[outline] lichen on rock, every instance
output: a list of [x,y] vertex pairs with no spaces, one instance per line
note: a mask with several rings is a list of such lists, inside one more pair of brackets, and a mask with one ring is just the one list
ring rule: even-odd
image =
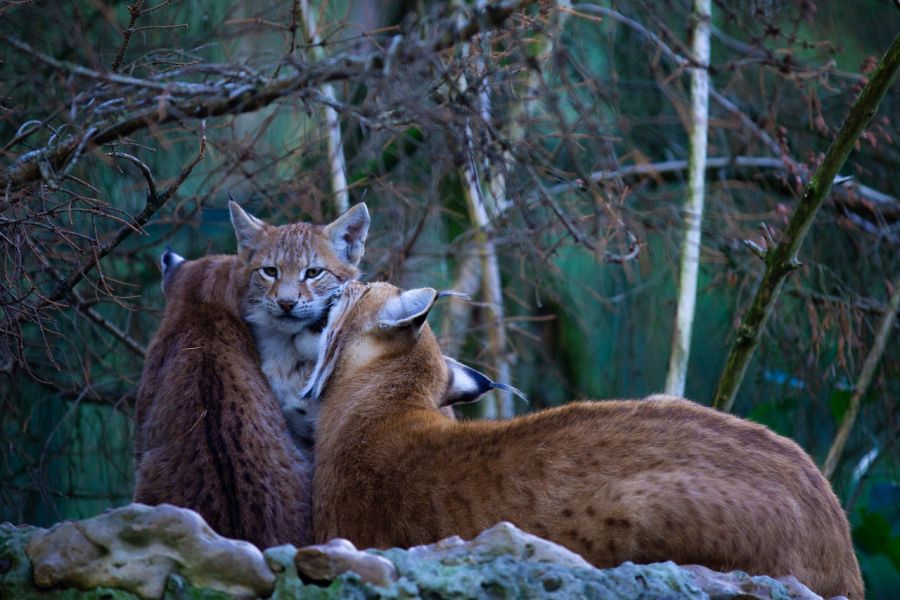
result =
[[597,569],[564,547],[525,532],[508,523],[499,523],[468,542],[454,536],[433,544],[406,549],[358,550],[345,539],[299,549],[286,544],[260,552],[253,545],[217,536],[194,511],[166,505],[155,507],[133,504],[84,521],[60,523],[49,530],[0,524],[0,598],[71,600],[133,600],[142,599],[187,600],[222,600],[235,597],[269,597],[274,600],[399,599],[423,597],[458,598],[600,598],[607,600],[717,599],[822,600],[794,578],[776,579],[739,572],[721,573],[699,566],[679,566],[670,562],[645,565],[626,563],[612,569]]

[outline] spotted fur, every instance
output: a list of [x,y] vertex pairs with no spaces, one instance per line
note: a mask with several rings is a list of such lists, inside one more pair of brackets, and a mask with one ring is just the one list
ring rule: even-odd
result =
[[628,561],[693,563],[724,571],[738,569],[754,574],[796,577],[824,597],[843,595],[853,600],[863,600],[863,586],[850,537],[847,519],[829,484],[806,453],[792,441],[754,423],[674,397],[654,396],[646,400],[579,402],[505,421],[452,421],[438,413],[451,383],[447,363],[425,319],[438,293],[428,289],[402,292],[391,285],[350,282],[331,313],[316,368],[306,391],[322,403],[316,443],[314,538],[319,542],[343,536],[361,547],[413,546],[452,535],[471,536],[503,519],[568,547],[602,568]]
[[152,505],[167,503],[196,510],[221,535],[250,541],[261,548],[286,543],[301,545],[311,542],[310,465],[290,440],[283,415],[261,369],[252,334],[240,315],[239,302],[248,275],[236,256],[212,256],[188,262],[167,251],[163,258],[166,307],[163,320],[149,348],[137,397],[135,443],[136,486],[133,500]]
[[362,258],[369,224],[369,213],[364,203],[357,204],[328,226],[298,223],[281,226],[271,226],[248,214],[236,203],[230,202],[231,215],[239,246],[239,257],[246,267],[249,279],[241,311],[252,328],[262,362],[262,368],[285,415],[294,441],[307,457],[311,458],[318,405],[300,397],[299,393],[313,367],[317,355],[319,336],[326,323],[330,306],[343,283],[358,276],[357,266]]

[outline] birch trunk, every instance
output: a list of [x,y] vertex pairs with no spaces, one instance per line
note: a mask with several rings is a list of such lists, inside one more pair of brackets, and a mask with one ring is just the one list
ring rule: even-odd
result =
[[[475,239],[481,257],[479,270],[467,261],[460,267],[459,282],[471,282],[473,275],[480,273],[485,298],[488,304],[488,331],[489,349],[494,360],[499,382],[509,384],[510,366],[506,356],[506,331],[505,327],[501,277],[495,248],[486,231],[490,221],[488,208],[496,215],[504,213],[510,206],[506,191],[507,187],[505,175],[513,165],[513,157],[508,151],[504,152],[500,160],[499,168],[486,157],[482,165],[488,184],[485,189],[481,184],[475,159],[471,130],[467,129],[466,136],[470,158],[461,173],[464,184],[464,191],[471,221],[478,229]],[[535,71],[528,71],[525,81],[525,99],[513,105],[509,128],[509,137],[513,145],[524,138],[525,131],[517,122],[517,117],[529,117],[535,112],[538,97]],[[497,389],[498,402],[495,407],[486,402],[481,405],[483,418],[509,418],[514,416],[512,393]],[[445,333],[459,332],[459,322],[467,322],[469,317],[468,305],[456,305],[447,318],[456,320],[446,324]],[[487,86],[483,86],[479,94],[480,113],[485,121],[490,121],[490,99]],[[561,28],[568,14],[564,9],[571,7],[569,0],[556,0],[556,27]],[[554,40],[548,36],[543,42],[544,52],[549,52]],[[465,90],[467,83],[463,77],[460,82],[460,90]],[[480,69],[484,61],[479,60],[476,64]]]
[[[464,341],[471,314],[471,304],[465,300],[451,297],[446,300],[446,308],[441,330],[441,346],[446,355],[454,358],[458,356]],[[452,289],[463,293],[471,297],[475,297],[481,284],[481,257],[474,253],[469,253],[461,260]]]
[[[506,355],[506,334],[501,279],[495,246],[488,234],[490,222],[487,212],[471,144],[471,132],[467,126],[468,151],[470,156],[462,170],[464,193],[469,212],[470,220],[476,229],[474,240],[478,249],[481,263],[482,289],[486,304],[486,315],[489,353],[493,360],[498,382],[509,385],[509,365]],[[504,390],[494,390],[497,398],[496,403],[484,401],[480,405],[482,418],[509,418],[514,416],[512,394]]]
[[[338,114],[332,106],[327,105],[322,109],[326,121],[327,139],[327,148],[330,170],[329,174],[335,207],[337,214],[343,214],[349,207],[349,195],[346,177],[346,168],[342,142],[341,128]],[[318,32],[317,25],[308,0],[300,0],[302,19],[307,41],[311,46],[311,52],[316,60],[324,60],[325,54]],[[326,83],[321,86],[321,92],[326,101],[333,103],[336,99],[334,87],[330,83]]]
[[684,211],[684,233],[680,266],[678,300],[670,359],[665,387],[665,393],[680,396],[684,395],[695,307],[701,244],[701,228],[704,205],[707,150],[709,83],[708,67],[710,59],[711,0],[693,0],[692,51],[695,60],[700,66],[690,67],[692,117],[690,140],[688,195]]

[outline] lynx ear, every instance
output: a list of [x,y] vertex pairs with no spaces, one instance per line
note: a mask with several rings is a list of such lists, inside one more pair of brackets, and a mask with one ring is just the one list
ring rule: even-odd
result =
[[162,279],[161,286],[163,293],[165,293],[166,287],[171,278],[179,267],[186,259],[174,252],[168,245],[166,249],[160,258],[160,264],[162,272]]
[[231,220],[236,234],[239,250],[243,250],[250,249],[255,238],[259,231],[265,226],[264,222],[246,212],[234,201],[230,199],[229,206]]
[[511,386],[494,382],[489,378],[478,371],[460,363],[453,359],[445,356],[444,358],[448,369],[448,385],[438,407],[450,406],[454,404],[472,402],[477,400],[483,395],[492,389],[501,389],[511,392],[527,402],[527,397],[519,390]]
[[398,296],[391,297],[380,310],[378,317],[378,327],[383,330],[396,330],[410,328],[416,335],[420,332],[433,305],[438,296],[438,292],[431,288],[420,288],[403,292]]
[[333,222],[325,227],[324,231],[329,238],[335,251],[339,258],[355,266],[359,264],[364,254],[364,247],[370,222],[370,217],[366,204],[361,202],[350,208],[346,212]]

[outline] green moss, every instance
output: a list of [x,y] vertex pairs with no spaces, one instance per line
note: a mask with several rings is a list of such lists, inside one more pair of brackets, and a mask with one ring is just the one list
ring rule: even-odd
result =
[[164,600],[230,600],[231,596],[222,592],[204,588],[199,588],[192,586],[182,577],[176,574],[169,576],[164,594]]

